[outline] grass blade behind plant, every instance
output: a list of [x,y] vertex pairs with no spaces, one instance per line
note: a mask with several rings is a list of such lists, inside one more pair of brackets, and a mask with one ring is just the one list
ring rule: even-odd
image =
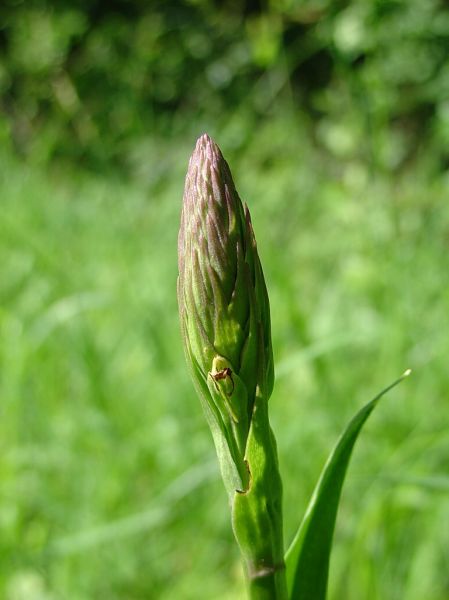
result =
[[327,460],[313,494],[302,522],[292,543],[286,554],[287,582],[290,600],[324,600],[326,596],[330,554],[335,523],[341,492],[347,468],[355,442],[364,424],[382,396],[394,387],[411,373],[408,369],[402,376],[383,390],[357,413],[349,423]]

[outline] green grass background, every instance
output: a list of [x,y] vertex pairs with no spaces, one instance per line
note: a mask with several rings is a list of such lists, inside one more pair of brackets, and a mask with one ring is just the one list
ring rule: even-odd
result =
[[362,404],[409,367],[414,374],[382,400],[359,440],[349,471],[338,518],[330,577],[329,600],[446,600],[449,596],[449,381],[448,370],[449,344],[449,172],[434,165],[425,147],[414,161],[397,170],[375,159],[397,148],[382,122],[372,138],[373,161],[356,152],[368,133],[362,128],[359,138],[339,123],[324,127],[325,150],[308,134],[300,104],[288,93],[275,98],[276,110],[268,110],[240,146],[235,133],[246,128],[248,97],[229,109],[220,123],[204,115],[193,119],[187,130],[165,137],[148,134],[148,145],[139,147],[140,176],[18,155],[4,127],[0,157],[0,597],[9,600],[97,600],[198,599],[237,600],[245,598],[243,575],[231,530],[227,501],[216,463],[212,441],[185,366],[179,331],[176,300],[176,242],[185,170],[197,135],[206,130],[218,141],[233,171],[238,191],[250,207],[271,300],[273,340],[277,380],[271,402],[271,421],[277,437],[285,496],[285,543],[291,541],[324,461],[347,420]]
[[[184,173],[192,139],[161,158],[170,162],[170,177],[149,188],[91,175],[44,173],[7,156],[2,158],[1,277],[1,433],[0,558],[2,595],[8,599],[167,598],[243,598],[242,576],[230,528],[225,494],[220,482],[210,436],[186,372],[178,328],[176,297],[176,239]],[[254,138],[254,154],[230,160],[241,194],[250,203],[271,299],[277,382],[270,406],[285,484],[286,539],[290,540],[325,457],[347,419],[366,400],[409,366],[415,374],[381,403],[360,441],[348,477],[336,533],[330,585],[330,598],[441,600],[447,597],[448,499],[448,327],[449,299],[447,283],[448,181],[424,183],[411,175],[396,184],[348,169],[337,178],[322,167],[315,170],[299,136],[277,133],[270,124]],[[261,147],[276,158],[265,169]]]

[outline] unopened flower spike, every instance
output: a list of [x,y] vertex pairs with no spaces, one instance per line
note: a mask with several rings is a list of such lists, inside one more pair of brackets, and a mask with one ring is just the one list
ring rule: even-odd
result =
[[199,138],[190,160],[186,178],[178,246],[179,263],[178,296],[182,333],[187,361],[214,439],[224,481],[232,507],[234,532],[246,561],[250,581],[264,580],[264,585],[275,586],[278,591],[272,597],[282,597],[284,586],[282,541],[281,490],[274,439],[269,426],[267,406],[274,379],[271,340],[269,301],[248,208],[244,208],[234,185],[229,167],[216,143],[206,134]]

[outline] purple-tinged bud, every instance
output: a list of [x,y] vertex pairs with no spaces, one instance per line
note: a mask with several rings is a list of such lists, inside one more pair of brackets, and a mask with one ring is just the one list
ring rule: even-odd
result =
[[256,394],[268,400],[273,386],[273,367],[268,297],[248,208],[243,207],[233,182],[230,170],[218,147],[208,135],[203,135],[198,140],[190,160],[186,178],[178,246],[179,269],[178,298],[182,330],[186,355],[196,387],[200,392],[217,447],[227,446],[239,476],[241,486],[246,486],[244,458],[246,442],[251,421]]

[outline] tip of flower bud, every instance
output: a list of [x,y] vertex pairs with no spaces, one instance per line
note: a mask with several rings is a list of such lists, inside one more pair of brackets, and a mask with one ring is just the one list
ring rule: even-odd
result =
[[190,161],[196,162],[200,161],[201,162],[208,161],[212,165],[217,165],[219,161],[224,160],[221,152],[218,146],[215,142],[207,133],[203,133],[197,140],[195,148]]
[[211,137],[206,133],[201,134],[197,140],[196,146],[197,145],[212,143],[213,141]]

